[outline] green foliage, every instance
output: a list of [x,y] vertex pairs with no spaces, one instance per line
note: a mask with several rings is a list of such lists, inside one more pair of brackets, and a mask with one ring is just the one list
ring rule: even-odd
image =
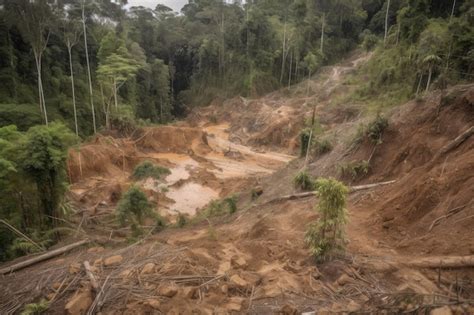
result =
[[153,207],[143,191],[137,186],[132,186],[122,197],[119,202],[116,211],[117,217],[121,225],[130,225],[134,236],[138,236],[142,233],[141,228],[143,221],[146,217],[153,218],[155,221],[156,227],[158,230],[165,226],[165,223],[159,215],[153,211]]
[[294,178],[293,180],[295,187],[301,189],[305,191],[311,191],[316,189],[316,183],[315,181],[309,174],[306,170],[301,170],[303,171],[298,172]]
[[374,34],[369,31],[363,33],[362,46],[365,49],[363,50],[369,51],[371,50],[378,44],[379,38]]
[[40,315],[45,313],[49,308],[49,303],[46,299],[42,299],[37,303],[32,303],[25,305],[25,306],[23,310],[20,314],[21,315]]
[[183,228],[187,223],[186,216],[181,213],[179,213],[176,223],[176,226],[179,228]]
[[315,142],[315,148],[316,152],[318,155],[322,155],[327,153],[331,151],[333,148],[332,144],[331,143],[328,139],[321,139],[323,140],[316,139]]
[[310,224],[305,236],[305,241],[310,248],[312,255],[319,261],[325,260],[338,251],[344,249],[344,228],[347,222],[347,212],[345,208],[346,198],[348,191],[347,187],[341,183],[333,179],[320,179],[317,181],[319,200],[317,210],[320,216],[317,222]]
[[307,129],[303,129],[300,133],[300,140],[301,144],[300,151],[300,156],[303,157],[305,156],[307,151],[310,140],[310,137],[312,137],[311,132],[311,130]]
[[367,135],[368,137],[372,142],[376,144],[380,144],[382,141],[382,137],[384,132],[388,126],[388,119],[380,115],[376,115],[378,116],[373,121],[369,123],[367,130]]
[[204,217],[208,218],[210,217],[221,216],[227,214],[231,214],[235,213],[238,209],[237,208],[237,202],[238,198],[237,195],[233,195],[221,200],[215,200],[211,201],[207,207],[203,212]]
[[133,171],[132,176],[135,180],[140,180],[145,179],[150,177],[156,179],[160,179],[162,175],[168,175],[171,173],[169,169],[158,165],[154,165],[152,162],[148,161],[144,161],[136,166]]
[[342,176],[348,178],[346,177],[351,178],[354,180],[359,179],[363,177],[369,173],[370,169],[370,165],[368,161],[362,160],[364,161],[354,161],[340,164],[339,167]]

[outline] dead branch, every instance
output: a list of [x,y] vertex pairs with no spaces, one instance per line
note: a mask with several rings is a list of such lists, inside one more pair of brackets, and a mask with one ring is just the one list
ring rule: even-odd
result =
[[83,263],[86,273],[86,274],[88,277],[94,290],[97,291],[98,287],[99,287],[96,279],[91,269],[90,263],[88,261],[84,261],[84,263]]
[[474,267],[474,255],[470,255],[468,256],[450,256],[430,257],[417,259],[409,261],[407,265],[412,267],[427,268],[465,268]]
[[434,227],[434,226],[438,225],[441,220],[448,218],[453,215],[458,213],[459,212],[469,204],[465,204],[465,205],[460,206],[447,211],[448,212],[444,215],[439,217],[433,221],[428,230],[429,233]]
[[24,268],[35,264],[42,261],[58,256],[73,249],[88,243],[91,241],[87,240],[82,240],[77,242],[51,251],[46,253],[7,267],[0,269],[0,274],[7,274]]

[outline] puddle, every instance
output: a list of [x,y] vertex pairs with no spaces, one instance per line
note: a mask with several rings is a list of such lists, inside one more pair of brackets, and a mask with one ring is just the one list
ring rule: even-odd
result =
[[206,187],[196,183],[187,183],[179,187],[175,188],[171,188],[166,194],[167,197],[174,200],[176,202],[169,207],[170,214],[176,214],[176,211],[180,213],[186,214],[191,216],[195,215],[197,210],[201,208],[207,204],[212,200],[216,199],[220,196],[218,192],[208,187]]

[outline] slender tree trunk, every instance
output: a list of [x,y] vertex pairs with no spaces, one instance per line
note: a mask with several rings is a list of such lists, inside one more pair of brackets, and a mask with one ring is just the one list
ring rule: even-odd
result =
[[282,84],[284,73],[284,69],[286,56],[285,52],[286,48],[286,31],[287,25],[286,18],[285,16],[284,29],[283,35],[282,50],[282,59],[281,70],[280,81],[280,85]]
[[401,26],[399,22],[398,24],[397,31],[396,42],[396,46],[398,46],[400,33],[400,28]]
[[426,87],[426,91],[424,92],[428,92],[430,86],[432,74],[432,67],[434,67],[430,65],[429,70],[428,79]]
[[102,103],[104,113],[105,117],[106,129],[109,130],[110,130],[110,101],[106,104],[104,96],[102,83],[100,83],[100,87]]
[[118,106],[117,93],[117,87],[116,80],[115,77],[113,83],[114,95],[115,109],[118,110]]
[[42,80],[42,54],[33,49],[38,76],[37,78],[38,82],[38,92],[40,111],[43,116],[45,124],[48,126],[48,119],[47,112],[45,104],[44,94]]
[[289,91],[291,87],[291,80],[292,70],[293,54],[294,54],[293,51],[290,55],[289,71],[288,86]]
[[422,79],[423,77],[423,72],[422,74],[421,72],[420,77],[417,88],[416,95],[417,97],[419,94],[419,92],[421,88]]
[[87,32],[86,28],[85,11],[85,0],[83,0],[82,11],[82,20],[84,37],[84,41],[86,57],[86,62],[88,71],[89,91],[90,100],[92,115],[93,129],[95,134],[97,132],[96,119],[95,114],[95,110],[93,96],[91,73],[89,57],[87,41]]
[[163,123],[163,109],[162,98],[160,95],[160,123]]
[[327,14],[323,13],[322,22],[321,39],[320,48],[320,52],[323,53],[324,53],[324,39],[325,23],[326,15]]
[[452,19],[452,18],[454,15],[456,3],[456,0],[454,0],[453,3],[452,9],[450,17],[450,23]]
[[390,4],[390,0],[388,0],[387,3],[387,7],[385,19],[385,28],[384,41],[384,45],[385,47],[386,43],[388,32],[388,26],[389,14]]
[[76,136],[79,136],[78,129],[77,111],[76,104],[75,93],[74,76],[72,58],[72,47],[70,42],[68,38],[67,42],[67,46],[69,58],[70,73],[71,83],[72,92],[73,110],[74,116],[75,128]]

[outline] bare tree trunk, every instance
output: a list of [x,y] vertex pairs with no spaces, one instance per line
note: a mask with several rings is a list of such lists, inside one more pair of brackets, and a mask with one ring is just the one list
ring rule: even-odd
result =
[[450,23],[452,19],[452,18],[454,15],[456,3],[456,0],[454,0],[453,3],[452,9],[450,17]]
[[430,65],[429,70],[428,79],[426,87],[426,91],[424,92],[428,92],[430,86],[432,74],[432,67],[434,67]]
[[386,45],[386,41],[388,33],[388,26],[389,12],[390,4],[390,0],[388,0],[387,3],[387,7],[385,19],[385,27],[384,42],[384,46]]
[[290,55],[290,61],[289,71],[288,86],[289,91],[291,87],[292,68],[293,56],[293,54],[294,54],[293,51]]
[[85,17],[85,0],[83,0],[82,9],[82,21],[83,27],[84,39],[86,58],[86,62],[88,71],[89,91],[90,101],[92,114],[93,126],[94,133],[96,133],[97,132],[96,121],[94,104],[93,95],[92,85],[91,72],[89,58],[87,40],[86,22]]
[[401,25],[402,24],[398,23],[397,31],[396,42],[396,46],[398,46],[399,41],[400,29]]
[[118,110],[118,106],[117,93],[117,87],[116,80],[115,77],[113,83],[114,95],[115,109]]
[[103,92],[103,87],[101,83],[100,84],[101,96],[103,109],[105,116],[106,129],[109,130],[110,130],[110,101],[106,104]]
[[420,77],[417,88],[416,95],[417,97],[419,94],[419,93],[421,86],[423,76],[423,72],[422,74],[421,72]]
[[285,16],[284,29],[283,35],[282,50],[282,61],[280,79],[280,85],[282,84],[284,73],[284,69],[286,56],[285,52],[286,48],[286,31],[287,25],[286,18]]
[[72,92],[73,110],[74,116],[75,128],[76,136],[78,136],[78,124],[77,115],[76,102],[75,95],[74,76],[73,70],[72,55],[72,47],[70,42],[68,38],[67,42],[67,46],[69,58],[70,72],[71,84]]
[[48,126],[48,119],[47,112],[45,104],[44,94],[42,80],[42,54],[34,49],[33,50],[38,76],[37,78],[38,82],[38,92],[40,111],[43,116],[46,126]]
[[321,38],[320,49],[321,53],[324,53],[324,38],[325,22],[326,15],[327,14],[323,13],[322,23]]
[[163,107],[162,102],[162,98],[160,95],[160,123],[163,123]]

